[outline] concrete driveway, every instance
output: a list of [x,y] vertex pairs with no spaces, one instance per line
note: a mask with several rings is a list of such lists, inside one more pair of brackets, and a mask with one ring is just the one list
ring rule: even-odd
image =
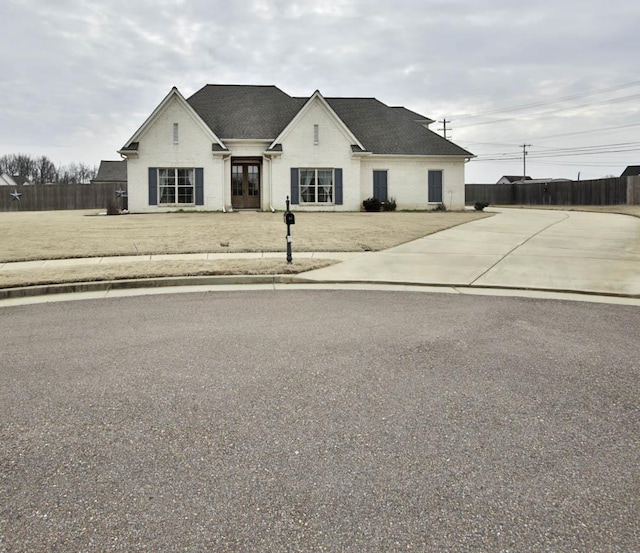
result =
[[305,277],[315,281],[359,281],[482,287],[493,287],[584,292],[621,295],[640,295],[640,219],[623,215],[576,212],[494,208],[495,216],[461,225],[381,252],[361,254],[337,265],[305,273]]

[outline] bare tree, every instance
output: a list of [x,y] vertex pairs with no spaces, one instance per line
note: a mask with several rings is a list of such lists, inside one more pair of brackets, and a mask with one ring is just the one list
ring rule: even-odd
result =
[[74,184],[79,183],[88,184],[97,174],[97,166],[93,166],[83,163],[71,163],[58,167],[45,155],[35,158],[25,154],[8,154],[0,157],[0,172],[15,176],[25,177],[35,183],[48,183],[55,182],[63,184]]
[[35,183],[40,184],[51,183],[57,181],[58,176],[58,172],[53,162],[46,156],[41,156],[35,160],[36,164],[36,176],[34,180]]

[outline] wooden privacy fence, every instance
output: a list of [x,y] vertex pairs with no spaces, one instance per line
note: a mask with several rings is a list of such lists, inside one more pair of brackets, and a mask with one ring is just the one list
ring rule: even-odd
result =
[[[119,197],[116,191],[121,190],[126,191],[126,187],[121,184],[107,183],[95,184],[62,184],[40,185],[25,185],[16,187],[0,186],[0,211],[36,211],[86,209],[106,209],[110,201],[116,201],[120,208],[127,208],[127,197]],[[16,197],[16,192],[20,195]]]
[[612,205],[632,203],[640,204],[640,181],[639,177],[620,177],[603,179],[579,181],[557,181],[516,184],[502,184],[498,185],[480,184],[470,184],[465,186],[465,203],[470,206],[478,202],[483,202],[492,205]]

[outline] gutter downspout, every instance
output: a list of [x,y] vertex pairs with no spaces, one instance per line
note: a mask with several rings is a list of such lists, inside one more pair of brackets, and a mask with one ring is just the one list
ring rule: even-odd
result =
[[273,206],[273,185],[272,174],[273,176],[272,167],[272,161],[273,161],[271,157],[268,157],[269,161],[269,207],[272,213],[275,213],[275,210]]
[[272,159],[268,152],[263,152],[263,158],[269,162],[269,210],[274,214],[276,210],[273,206],[273,189],[272,174],[273,176],[272,167]]
[[225,197],[226,184],[225,180],[226,170],[225,172],[226,164],[226,160],[230,158],[230,155],[226,156],[222,156],[222,184],[221,189],[222,195],[221,193],[222,199],[222,212],[225,213],[227,212],[226,208]]

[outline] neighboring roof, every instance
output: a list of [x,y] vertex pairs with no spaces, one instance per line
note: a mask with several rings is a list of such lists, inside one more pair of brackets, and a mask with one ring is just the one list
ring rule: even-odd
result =
[[2,173],[1,175],[0,173],[0,185],[11,186],[15,186],[16,184],[15,180],[10,175],[6,173]]
[[[275,86],[231,85],[216,85],[208,84],[186,101],[221,141],[232,139],[254,139],[275,140],[311,98],[291,97]],[[376,154],[399,155],[435,155],[473,157],[471,153],[426,128],[423,124],[433,121],[429,118],[402,107],[390,107],[374,98],[323,98],[330,107],[367,151]]]
[[530,176],[524,176],[526,177],[509,175],[503,175],[499,180],[499,181],[505,179],[506,179],[511,183],[524,180],[532,180]]
[[28,185],[32,183],[27,177],[14,175],[10,175],[7,173],[2,173],[0,176],[0,185],[17,186],[24,185]]
[[13,175],[12,178],[17,185],[31,184],[28,178],[23,176],[21,176]]
[[125,160],[112,161],[108,160],[102,160],[97,174],[93,181],[106,182],[127,182],[127,161]]
[[632,166],[628,166],[625,170],[621,175],[621,177],[636,176],[640,175],[640,165],[636,165]]

